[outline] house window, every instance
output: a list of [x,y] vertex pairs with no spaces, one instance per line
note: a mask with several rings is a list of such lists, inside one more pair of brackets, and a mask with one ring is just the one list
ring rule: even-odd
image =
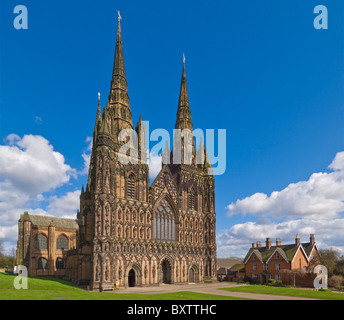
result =
[[257,280],[258,279],[258,275],[256,274],[252,274],[252,278],[253,280]]
[[253,256],[253,260],[256,260],[256,256],[254,254]]
[[38,250],[47,250],[47,237],[45,235],[41,234],[39,234],[35,239],[35,249]]
[[280,256],[277,252],[276,254],[276,259],[279,259],[280,257]]
[[130,174],[129,179],[128,177],[127,190],[127,194],[128,198],[135,199],[136,197],[136,191],[135,182],[135,178],[134,174]]
[[253,270],[257,270],[257,265],[255,264],[253,264]]
[[69,246],[68,248],[68,240],[66,236],[62,235],[59,237],[58,238],[56,242],[56,249],[59,250],[68,250]]
[[278,271],[280,271],[280,264],[276,264],[275,266],[275,270]]
[[62,258],[57,258],[56,261],[56,269],[64,269],[64,262]]
[[276,274],[275,277],[275,281],[280,281],[281,279],[281,274]]
[[303,272],[306,273],[307,271],[307,267],[305,267],[307,266],[303,267]]
[[268,269],[268,264],[264,264],[264,270],[267,271]]
[[48,269],[48,260],[44,258],[39,258],[38,261],[38,267],[36,268],[41,269]]

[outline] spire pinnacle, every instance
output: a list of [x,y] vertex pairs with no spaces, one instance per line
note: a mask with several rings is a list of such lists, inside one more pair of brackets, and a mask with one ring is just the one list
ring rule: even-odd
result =
[[187,83],[185,67],[185,54],[183,54],[183,67],[181,83],[179,99],[178,105],[177,118],[175,129],[189,129],[191,132],[193,129],[193,125],[191,119],[191,112],[189,104],[188,92],[187,87]]
[[98,105],[97,112],[96,121],[96,125],[101,123],[101,112],[100,97],[100,93],[98,93]]
[[120,16],[120,12],[121,11],[117,10],[118,16],[118,23],[119,21],[119,24],[122,19],[121,14]]

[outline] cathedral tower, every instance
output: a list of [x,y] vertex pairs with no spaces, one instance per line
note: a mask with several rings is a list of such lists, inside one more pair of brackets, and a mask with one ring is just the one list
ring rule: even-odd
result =
[[[161,284],[199,282],[216,279],[215,210],[214,177],[208,174],[208,163],[202,140],[197,150],[195,146],[195,139],[185,134],[186,130],[192,134],[193,127],[189,103],[184,59],[175,129],[180,133],[180,141],[173,145],[173,151],[165,150],[163,155],[164,165],[154,181],[149,186],[149,170],[146,160],[146,132],[141,116],[135,128],[133,124],[124,59],[121,25],[121,18],[119,14],[114,63],[109,94],[105,109],[101,110],[101,100],[99,94],[94,130],[92,151],[87,186],[81,190],[80,203],[78,242],[77,248],[69,253],[67,266],[69,278],[94,290],[105,290],[113,287],[115,282],[124,287],[137,286],[152,286]],[[174,156],[180,146],[182,162],[175,161]],[[123,162],[122,146],[129,146],[125,154],[129,162]],[[123,130],[132,132],[133,137],[122,139]],[[184,159],[184,154],[188,154],[191,149],[189,158]]]

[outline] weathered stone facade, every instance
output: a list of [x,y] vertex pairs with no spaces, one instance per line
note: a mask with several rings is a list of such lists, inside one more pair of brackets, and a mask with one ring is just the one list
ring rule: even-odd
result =
[[[190,142],[192,153],[190,163],[174,163],[173,153],[166,149],[163,155],[165,160],[161,170],[150,187],[149,182],[149,168],[145,160],[146,152],[144,124],[141,117],[136,127],[138,146],[130,149],[130,156],[137,157],[138,161],[126,164],[121,162],[120,148],[126,143],[117,138],[123,129],[134,129],[131,115],[124,61],[120,21],[119,20],[113,72],[110,91],[106,108],[101,112],[99,100],[93,139],[93,144],[87,186],[81,190],[80,209],[77,219],[79,225],[77,247],[67,253],[65,276],[70,279],[93,290],[101,290],[111,287],[117,281],[121,287],[158,285],[162,283],[178,283],[199,282],[216,280],[215,203],[215,178],[206,170],[211,167],[202,142],[196,153],[194,138]],[[184,62],[176,124],[174,128],[193,130],[186,83],[185,64]],[[202,164],[196,164],[196,155],[201,152]],[[182,147],[182,160],[185,151]]]

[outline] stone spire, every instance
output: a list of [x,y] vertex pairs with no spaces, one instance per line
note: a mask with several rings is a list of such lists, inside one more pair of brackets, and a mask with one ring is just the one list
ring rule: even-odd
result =
[[100,97],[100,93],[98,93],[98,103],[97,112],[96,121],[96,125],[100,124],[102,120],[101,112]]
[[189,129],[191,132],[193,129],[193,125],[191,119],[191,112],[189,104],[188,92],[187,87],[187,83],[185,67],[185,57],[183,54],[183,67],[181,84],[180,91],[178,107],[176,125],[175,124],[175,129]]
[[121,23],[122,17],[118,11],[118,26],[113,71],[111,82],[111,87],[108,100],[107,107],[108,109],[112,109],[111,111],[111,115],[115,121],[110,125],[111,129],[111,132],[116,135],[120,131],[123,129],[129,128],[133,129],[132,116],[130,106],[127,83],[124,59],[122,38],[121,29]]
[[125,80],[126,76],[124,60],[123,48],[121,30],[121,25],[120,21],[123,19],[118,11],[118,27],[117,34],[116,47],[114,64],[113,73],[113,77],[115,77],[118,75],[122,76]]
[[173,147],[173,164],[181,163],[186,164],[195,165],[196,157],[195,143],[193,135],[193,125],[191,119],[191,112],[189,104],[186,75],[185,66],[185,57],[183,54],[183,67],[181,83],[178,106],[176,123],[175,126],[176,131],[175,132]]

